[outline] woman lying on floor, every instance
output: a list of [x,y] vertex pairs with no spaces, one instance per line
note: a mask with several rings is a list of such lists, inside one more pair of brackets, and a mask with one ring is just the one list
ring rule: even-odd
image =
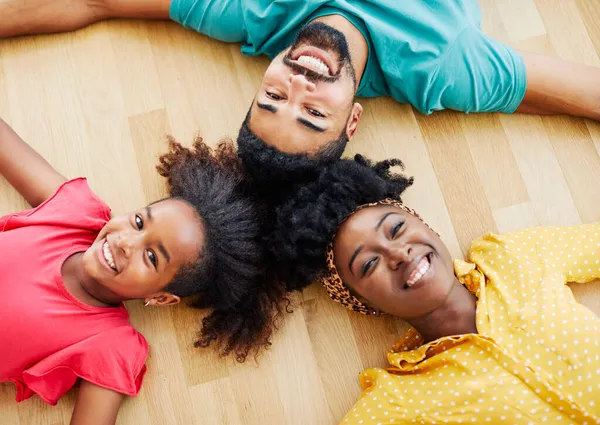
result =
[[389,172],[390,165],[400,165],[398,160],[373,165],[358,155],[355,161],[345,160],[322,171],[318,180],[298,190],[297,194],[277,211],[277,229],[272,235],[273,253],[278,256],[289,289],[300,289],[318,278],[332,299],[355,311],[371,315],[388,314],[407,320],[412,327],[388,353],[390,369],[367,369],[361,374],[362,396],[343,420],[343,424],[464,424],[468,423],[555,424],[600,424],[600,318],[575,300],[567,282],[587,282],[600,276],[600,223],[569,227],[548,227],[525,230],[503,235],[487,234],[473,242],[467,262],[452,259],[448,250],[437,234],[412,210],[401,203],[400,196],[413,181]]

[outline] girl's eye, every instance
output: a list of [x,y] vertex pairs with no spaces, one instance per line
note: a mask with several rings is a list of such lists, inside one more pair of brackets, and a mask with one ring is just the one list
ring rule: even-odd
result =
[[391,234],[392,238],[395,237],[398,232],[399,232],[402,227],[404,223],[402,222],[400,222],[392,229],[392,233]]
[[319,112],[313,109],[309,108],[307,108],[307,112],[308,111],[310,115],[321,118],[324,118],[325,116]]
[[156,269],[157,267],[157,260],[156,256],[154,252],[150,250],[148,250],[148,257],[150,261]]
[[273,100],[281,100],[282,98],[278,95],[274,93],[270,92],[266,92],[267,97],[271,98]]
[[374,267],[377,262],[377,258],[373,258],[366,262],[364,264],[362,268],[362,277],[363,277]]
[[136,215],[135,218],[135,222],[136,226],[140,231],[143,227],[143,220],[140,215]]

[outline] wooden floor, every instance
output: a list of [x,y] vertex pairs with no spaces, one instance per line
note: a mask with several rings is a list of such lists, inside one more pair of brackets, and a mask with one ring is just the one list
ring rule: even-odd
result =
[[[244,58],[238,46],[219,43],[170,23],[115,21],[102,23],[77,33],[0,41],[0,115],[66,176],[87,175],[91,185],[119,214],[161,197],[164,188],[153,167],[157,154],[166,148],[161,138],[167,132],[188,143],[197,132],[211,142],[235,134],[268,62],[266,58]],[[566,225],[600,220],[600,125],[577,118],[439,113],[426,117],[388,99],[366,100],[362,125],[347,154],[366,151],[374,158],[401,157],[416,180],[404,199],[437,228],[455,256],[463,255],[472,239],[487,231],[503,232],[536,225]],[[359,395],[358,373],[368,366],[385,366],[384,351],[407,326],[388,318],[370,318],[348,312],[328,300],[320,288],[311,287],[297,300],[295,312],[287,317],[270,350],[256,362],[238,365],[192,347],[197,315],[185,307],[152,309],[133,302],[128,305],[134,324],[150,342],[149,372],[140,397],[126,401],[117,422],[121,425],[220,425],[336,425]],[[484,15],[484,28],[489,34],[516,47],[600,66],[600,0],[480,0]],[[75,396],[73,391],[52,408],[36,398],[16,405],[12,385],[0,385],[0,425],[41,425],[68,424]],[[0,215],[25,208],[25,204],[4,181],[0,181]],[[600,285],[589,284],[575,289],[579,299],[600,313]]]

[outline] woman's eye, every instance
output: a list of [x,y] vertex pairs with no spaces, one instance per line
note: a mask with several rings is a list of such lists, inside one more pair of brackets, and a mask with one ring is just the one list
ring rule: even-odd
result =
[[271,98],[273,100],[281,100],[282,98],[278,95],[274,93],[270,92],[266,92],[267,97]]
[[308,111],[310,115],[321,118],[324,118],[325,116],[319,112],[313,109],[309,108],[307,108],[307,112]]
[[140,215],[136,215],[135,218],[135,222],[136,226],[140,231],[143,227],[143,220]]
[[156,269],[157,265],[157,259],[155,253],[152,251],[148,250],[148,257],[150,261]]
[[395,237],[398,232],[399,232],[402,227],[404,223],[402,222],[400,222],[392,229],[392,233],[391,234],[392,238]]
[[373,258],[364,263],[362,270],[362,276],[364,277],[373,267],[376,264],[377,260],[376,258]]

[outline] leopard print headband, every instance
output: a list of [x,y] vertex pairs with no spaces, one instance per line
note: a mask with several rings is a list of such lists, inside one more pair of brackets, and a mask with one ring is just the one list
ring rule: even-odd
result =
[[[328,275],[319,279],[319,281],[325,288],[331,299],[343,305],[350,310],[364,314],[376,314],[373,310],[369,308],[350,292],[343,282],[334,263],[333,242],[335,238],[335,233],[331,242],[327,245],[326,258],[328,270]],[[365,208],[384,205],[391,206],[401,209],[418,218],[429,227],[430,227],[414,210],[404,205],[400,201],[388,198],[374,203],[365,204],[358,207],[344,219],[338,228],[351,216],[355,213]]]

